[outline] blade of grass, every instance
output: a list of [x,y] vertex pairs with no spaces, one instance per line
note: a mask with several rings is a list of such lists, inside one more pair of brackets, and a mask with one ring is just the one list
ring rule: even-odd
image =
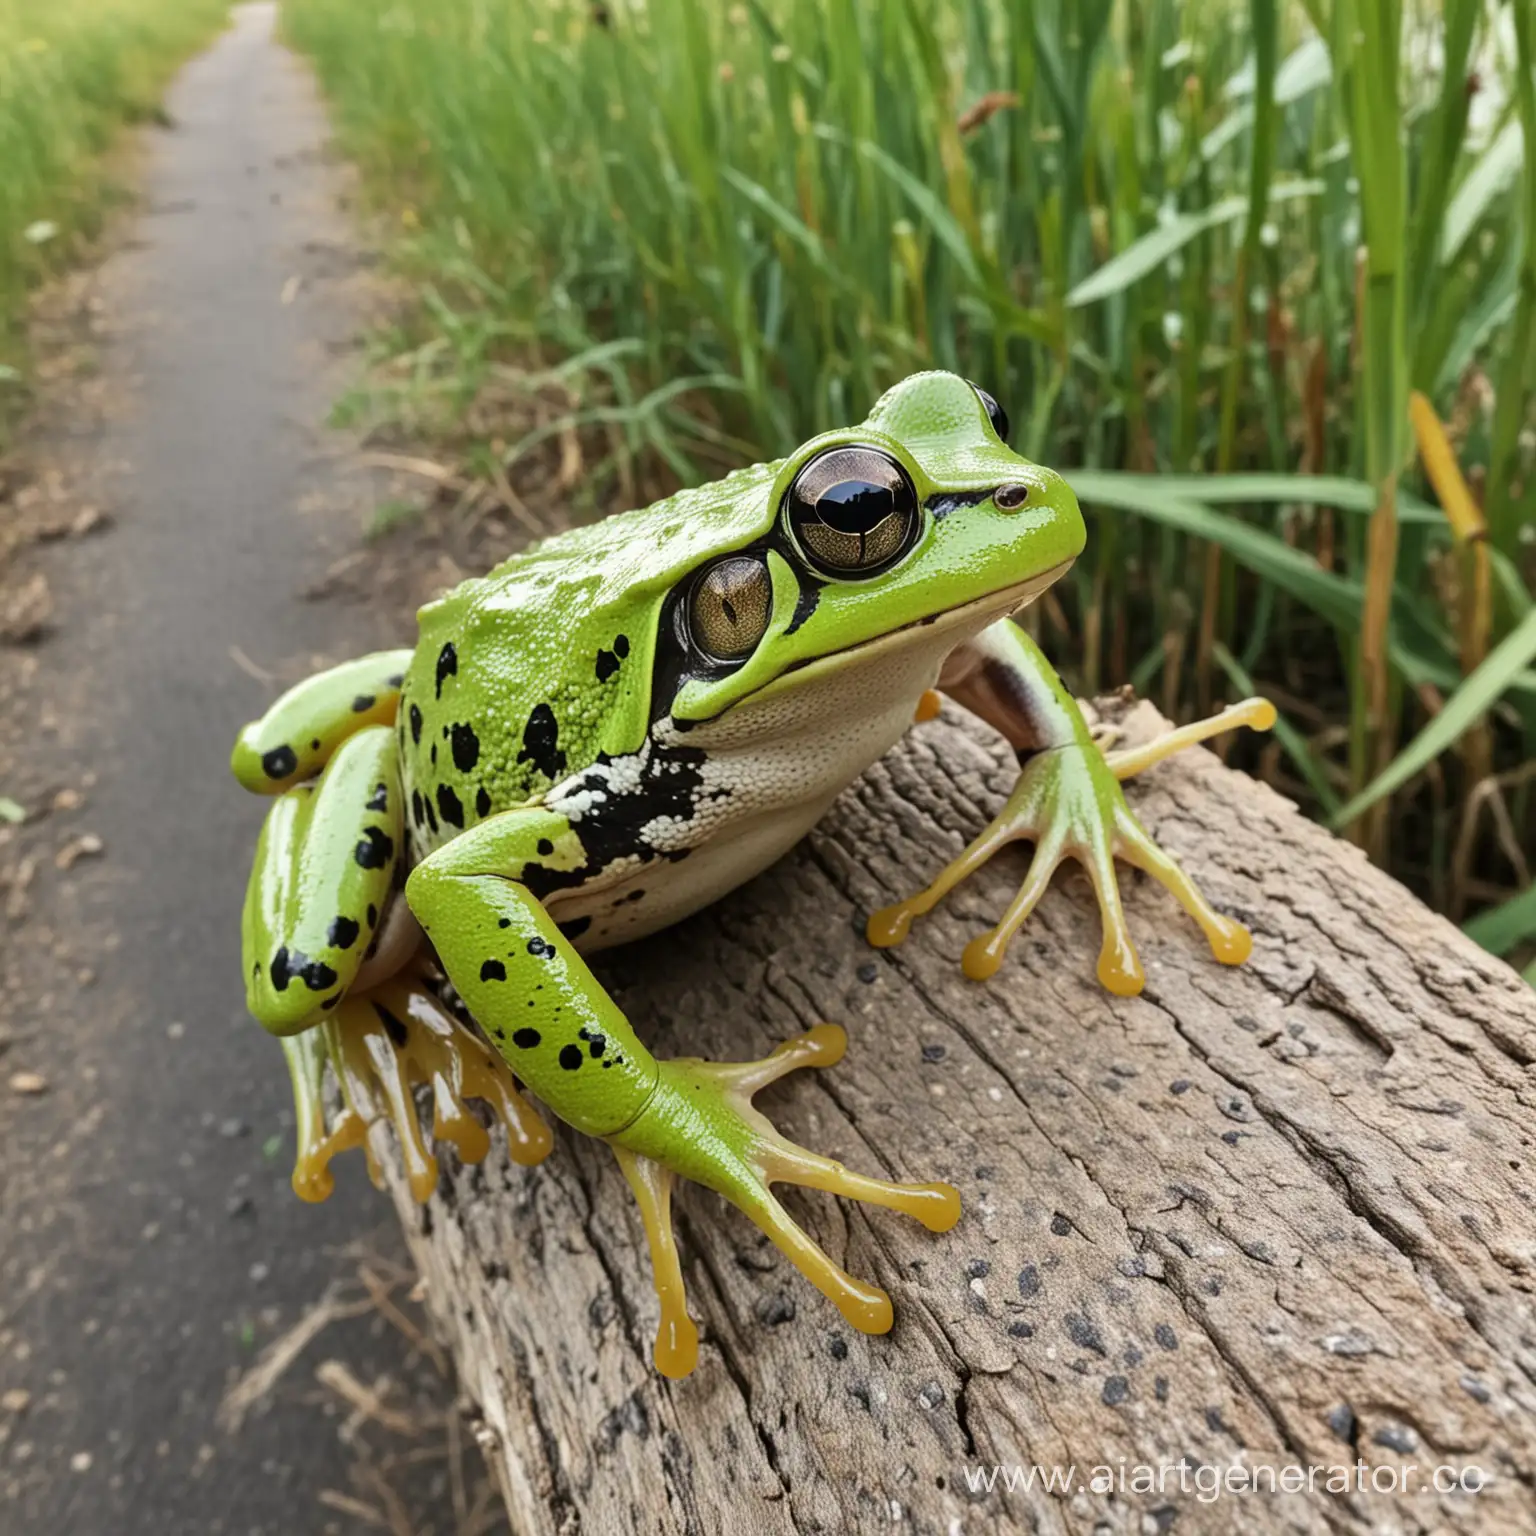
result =
[[1434,758],[1452,746],[1506,692],[1515,676],[1536,660],[1536,613],[1530,614],[1510,632],[1446,702],[1443,708],[1390,764],[1330,820],[1335,829],[1348,825],[1425,768]]
[[1520,945],[1536,939],[1536,884],[1505,901],[1478,914],[1463,925],[1463,932],[1491,954],[1502,958]]

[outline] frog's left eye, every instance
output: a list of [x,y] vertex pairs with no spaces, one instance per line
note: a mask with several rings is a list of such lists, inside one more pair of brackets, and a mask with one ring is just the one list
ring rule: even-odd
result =
[[979,398],[985,409],[990,423],[997,437],[1006,444],[1009,436],[1010,426],[1008,416],[997,401],[989,392],[972,382],[971,386]]
[[921,529],[921,514],[915,490],[905,470],[893,457],[874,447],[848,446],[831,448],[814,458],[801,471],[786,494],[785,507],[789,529],[809,563],[824,575],[844,580],[868,578],[890,567],[910,549]]
[[752,652],[765,633],[772,613],[772,581],[766,565],[759,559],[739,555],[722,560],[707,570],[695,585],[689,606],[689,628],[694,644],[713,659],[724,662],[740,661]]

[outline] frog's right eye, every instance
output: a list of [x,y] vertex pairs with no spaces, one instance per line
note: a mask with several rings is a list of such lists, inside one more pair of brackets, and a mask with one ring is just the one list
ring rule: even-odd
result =
[[766,631],[772,613],[772,580],[764,561],[747,556],[736,556],[719,561],[704,573],[693,588],[688,611],[690,636],[695,647],[716,661],[740,662],[754,650]]

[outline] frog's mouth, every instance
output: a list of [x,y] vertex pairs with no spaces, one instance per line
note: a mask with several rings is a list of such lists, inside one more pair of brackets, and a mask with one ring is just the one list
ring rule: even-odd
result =
[[938,637],[963,629],[975,634],[988,625],[1027,606],[1069,569],[1073,562],[1069,559],[1033,576],[956,607],[944,609],[854,645],[797,661],[776,677],[739,700],[733,708],[760,701],[778,692],[794,689],[824,673],[855,660],[864,661],[920,642],[936,644]]

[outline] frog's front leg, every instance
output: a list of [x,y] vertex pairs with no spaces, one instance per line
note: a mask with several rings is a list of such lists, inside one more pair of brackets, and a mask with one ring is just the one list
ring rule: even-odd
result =
[[[412,1096],[413,1083],[427,1083],[433,1093],[436,1137],[454,1142],[466,1162],[482,1159],[488,1144],[482,1127],[463,1109],[464,1096],[479,1097],[505,1122],[513,1159],[533,1163],[549,1149],[548,1130],[517,1093],[502,1062],[440,1006],[414,969],[390,979],[420,944],[420,933],[398,893],[404,866],[402,806],[394,732],[378,724],[347,736],[316,782],[291,788],[275,801],[263,827],[241,924],[248,1007],[265,1028],[281,1037],[293,1084],[299,1136],[293,1187],[306,1200],[324,1200],[332,1190],[329,1159],[344,1148],[363,1144],[373,1123],[390,1119],[398,1130],[411,1186],[419,1199],[429,1198],[437,1170],[423,1143]],[[342,1089],[343,1109],[334,1124],[327,1127],[323,1079],[328,1064]]]
[[1018,753],[1022,771],[1003,812],[922,893],[873,914],[868,925],[869,941],[882,948],[902,941],[914,917],[930,911],[944,895],[1011,841],[1034,838],[1037,848],[1021,889],[997,925],[968,944],[962,962],[967,975],[981,980],[998,970],[1012,938],[1042,896],[1056,867],[1069,856],[1084,864],[1096,892],[1104,926],[1097,971],[1103,986],[1120,996],[1136,995],[1144,985],[1144,974],[1124,918],[1114,865],[1115,855],[1144,870],[1168,888],[1203,929],[1218,961],[1240,965],[1251,952],[1251,937],[1241,925],[1215,911],[1181,869],[1147,834],[1127,805],[1119,783],[1183,748],[1241,724],[1267,730],[1275,720],[1274,707],[1264,699],[1245,700],[1208,720],[1173,731],[1141,748],[1104,754],[1095,743],[1077,705],[1032,639],[1010,620],[1002,620],[956,651],[942,672],[939,687],[1001,731]]
[[836,1192],[913,1214],[933,1231],[947,1230],[959,1217],[959,1196],[948,1184],[894,1184],[856,1174],[785,1140],[750,1103],[758,1089],[799,1066],[834,1064],[845,1048],[843,1031],[825,1024],[782,1046],[763,1062],[724,1065],[688,1058],[660,1062],[651,1055],[534,894],[588,862],[577,831],[563,816],[536,805],[493,817],[444,845],[411,874],[406,895],[461,996],[513,1069],[564,1121],[612,1145],[638,1199],[649,1238],[661,1313],[654,1360],[664,1375],[686,1376],[697,1360],[697,1333],[687,1313],[669,1213],[671,1185],[677,1174],[710,1187],[744,1211],[855,1326],[872,1334],[889,1330],[893,1313],[886,1293],[845,1273],[791,1219],[768,1187],[780,1180]]

